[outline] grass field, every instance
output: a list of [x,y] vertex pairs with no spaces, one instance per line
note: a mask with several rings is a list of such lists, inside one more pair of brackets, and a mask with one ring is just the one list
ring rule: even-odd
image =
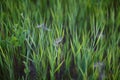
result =
[[0,80],[119,80],[120,78],[120,0],[0,0]]

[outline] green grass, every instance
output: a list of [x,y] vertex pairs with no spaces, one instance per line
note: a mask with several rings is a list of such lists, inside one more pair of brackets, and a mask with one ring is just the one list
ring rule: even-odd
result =
[[115,0],[1,0],[0,3],[0,80],[99,80],[97,79],[104,80],[119,80],[120,78],[120,20],[120,5],[119,7],[120,2],[119,0],[113,1]]

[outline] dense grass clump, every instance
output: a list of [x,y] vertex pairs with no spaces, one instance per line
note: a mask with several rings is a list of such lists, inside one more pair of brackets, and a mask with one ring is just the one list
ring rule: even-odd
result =
[[0,0],[0,80],[99,80],[119,80],[120,78],[120,0]]

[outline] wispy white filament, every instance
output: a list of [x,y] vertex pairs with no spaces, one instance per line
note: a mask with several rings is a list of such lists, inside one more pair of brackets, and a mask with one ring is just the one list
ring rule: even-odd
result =
[[36,26],[38,27],[36,28],[42,28],[43,30],[50,31],[50,29],[48,29],[46,25],[44,23]]

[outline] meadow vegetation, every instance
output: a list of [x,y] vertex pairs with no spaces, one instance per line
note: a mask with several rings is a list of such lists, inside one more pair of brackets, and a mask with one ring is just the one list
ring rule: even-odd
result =
[[0,0],[0,80],[99,80],[120,80],[120,0]]

